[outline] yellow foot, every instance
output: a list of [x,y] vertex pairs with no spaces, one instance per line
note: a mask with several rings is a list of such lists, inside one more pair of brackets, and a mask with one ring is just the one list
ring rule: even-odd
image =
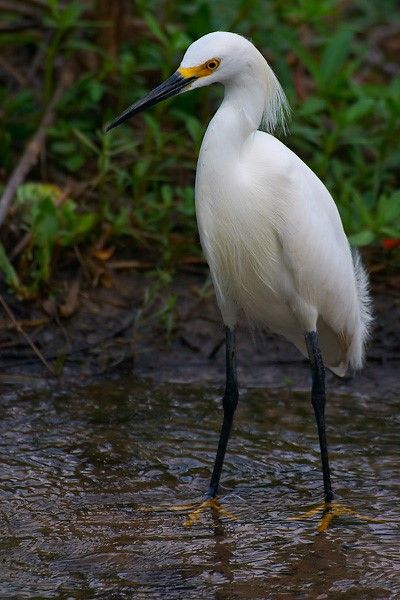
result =
[[190,527],[198,522],[202,513],[209,509],[215,513],[219,517],[223,516],[232,519],[238,518],[232,513],[222,506],[218,498],[211,498],[203,501],[199,504],[195,503],[183,505],[179,505],[171,507],[172,510],[178,512],[184,512],[189,511],[189,514],[183,524],[187,527]]
[[331,524],[334,518],[345,515],[351,516],[367,522],[381,523],[385,520],[370,517],[357,513],[356,511],[337,502],[334,501],[330,502],[325,502],[297,516],[288,518],[291,520],[302,520],[307,518],[311,518],[320,513],[323,513],[317,530],[319,532],[323,532],[327,530]]

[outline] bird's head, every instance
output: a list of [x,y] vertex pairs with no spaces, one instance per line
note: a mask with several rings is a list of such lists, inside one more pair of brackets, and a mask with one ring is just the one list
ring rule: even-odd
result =
[[254,69],[254,64],[260,59],[265,62],[258,50],[245,38],[237,34],[228,32],[214,32],[203,36],[190,45],[186,52],[178,69],[172,76],[154,89],[146,96],[132,105],[108,125],[107,131],[124,122],[129,118],[164,99],[174,96],[189,90],[210,85],[214,83],[225,83],[239,73],[243,74]]

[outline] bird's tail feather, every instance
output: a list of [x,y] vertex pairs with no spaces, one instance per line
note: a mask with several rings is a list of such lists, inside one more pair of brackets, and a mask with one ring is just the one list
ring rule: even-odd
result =
[[361,369],[364,358],[365,347],[371,333],[372,315],[372,305],[369,290],[369,281],[367,273],[362,262],[361,256],[358,250],[353,248],[352,253],[357,292],[359,302],[360,322],[359,334],[353,338],[352,343],[349,349],[348,355],[350,359],[350,366],[354,369]]

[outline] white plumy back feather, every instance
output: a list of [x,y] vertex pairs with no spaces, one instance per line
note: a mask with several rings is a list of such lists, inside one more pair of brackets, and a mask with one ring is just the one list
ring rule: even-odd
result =
[[368,276],[362,262],[360,253],[357,249],[352,249],[352,256],[359,304],[360,316],[360,327],[357,336],[354,336],[350,349],[350,364],[353,369],[360,369],[363,363],[366,343],[369,341],[371,326],[373,320],[372,315],[372,304],[369,289],[369,283]]
[[264,59],[265,66],[266,86],[266,95],[265,104],[260,129],[270,133],[273,133],[280,130],[285,133],[287,129],[287,121],[290,114],[290,109],[288,101],[282,87],[273,71]]

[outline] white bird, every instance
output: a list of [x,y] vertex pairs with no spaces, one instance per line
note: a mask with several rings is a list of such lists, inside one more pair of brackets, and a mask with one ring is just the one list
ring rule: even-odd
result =
[[[128,109],[108,126],[108,130],[162,99],[197,88],[221,82],[225,89],[224,99],[209,125],[202,144],[197,166],[195,191],[197,220],[203,251],[209,265],[218,303],[226,329],[226,385],[223,400],[224,418],[208,498],[214,498],[217,494],[222,467],[238,396],[235,353],[235,329],[238,313],[243,310],[249,320],[284,336],[309,358],[312,374],[312,402],[317,422],[321,453],[325,502],[329,504],[333,499],[325,431],[325,366],[341,377],[348,368],[361,369],[371,316],[367,277],[358,254],[352,253],[333,199],[321,181],[298,156],[272,135],[276,127],[284,124],[287,102],[279,82],[265,59],[250,41],[234,33],[214,32],[201,37],[188,48],[178,69],[170,78]],[[258,130],[261,124],[269,133]]]

